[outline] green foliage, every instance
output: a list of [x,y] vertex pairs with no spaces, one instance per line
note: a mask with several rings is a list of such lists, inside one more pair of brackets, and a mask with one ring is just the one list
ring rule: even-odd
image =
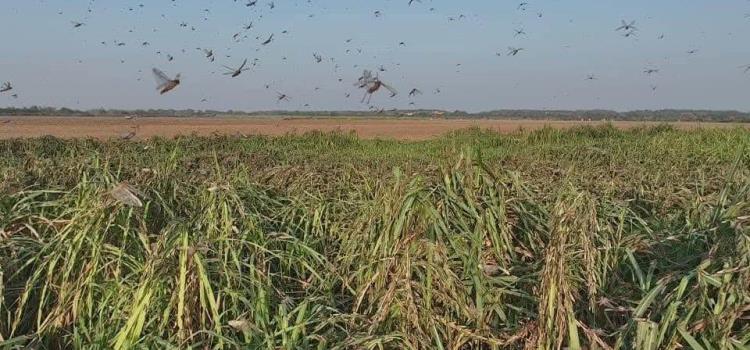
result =
[[[0,140],[0,348],[83,348],[418,349],[747,349],[750,341],[750,132],[742,129],[681,131],[666,127],[625,131],[603,127],[562,131],[550,129],[506,135],[477,130],[460,131],[436,140],[409,142],[358,139],[352,135],[313,133],[300,136],[155,139],[141,142],[43,139]],[[110,190],[126,181],[143,206],[126,206]]]

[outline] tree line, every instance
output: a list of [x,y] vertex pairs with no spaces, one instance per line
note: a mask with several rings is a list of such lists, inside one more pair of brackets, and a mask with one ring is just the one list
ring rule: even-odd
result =
[[33,106],[24,108],[0,108],[0,116],[57,116],[61,117],[78,116],[108,116],[112,117],[125,116],[148,117],[224,117],[231,116],[235,117],[248,116],[321,117],[398,117],[464,119],[496,119],[541,120],[600,121],[694,121],[717,122],[750,122],[750,113],[737,111],[665,109],[661,110],[641,110],[622,112],[607,110],[497,110],[473,113],[457,110],[453,111],[431,110],[427,109],[407,110],[396,109],[373,111],[295,111],[281,110],[248,112],[229,110],[223,111],[186,109],[182,110],[166,109],[142,109],[132,110],[102,109],[80,110],[65,108]]

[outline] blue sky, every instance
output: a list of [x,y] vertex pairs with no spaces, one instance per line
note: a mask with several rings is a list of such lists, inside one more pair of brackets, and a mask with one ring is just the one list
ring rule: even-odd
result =
[[[371,101],[378,108],[434,108],[476,111],[496,109],[610,109],[621,110],[675,108],[750,110],[750,75],[738,67],[750,63],[750,0],[699,1],[695,0],[626,1],[578,0],[527,1],[526,10],[518,10],[519,1],[467,1],[427,0],[407,6],[408,0],[276,0],[272,11],[267,0],[259,0],[255,7],[245,7],[246,0],[142,0],[136,1],[4,0],[0,20],[3,25],[3,49],[0,58],[0,80],[13,82],[18,98],[0,94],[0,106],[66,106],[74,108],[155,108],[241,110],[287,109],[292,110],[367,109],[353,84],[364,67],[375,70],[382,64],[386,70],[380,77],[401,92],[395,99],[380,91]],[[168,95],[158,96],[150,68],[157,67],[171,75],[182,73],[182,85]],[[236,66],[245,58],[258,60],[256,66],[235,79],[224,75],[221,65]],[[622,20],[636,20],[637,36],[628,38],[614,30]],[[218,58],[211,64],[197,48],[212,48]],[[290,95],[291,101],[276,103],[276,90]],[[506,56],[508,46],[524,48],[517,56]],[[411,99],[407,94],[414,87],[425,93]],[[265,47],[259,44],[273,32],[275,40]],[[325,61],[316,64],[312,53],[320,53]],[[642,70],[652,67],[660,71],[648,76]],[[514,29],[522,29],[528,34],[514,37]],[[241,27],[251,22],[255,25],[247,32]],[[72,20],[86,23],[73,29]],[[239,43],[231,37],[241,31]]]

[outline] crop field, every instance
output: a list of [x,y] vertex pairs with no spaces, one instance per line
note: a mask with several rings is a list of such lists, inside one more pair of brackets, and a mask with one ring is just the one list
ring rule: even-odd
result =
[[748,349],[750,345],[750,130],[738,127],[688,130],[668,125],[629,128],[601,125],[501,133],[479,129],[457,130],[440,137],[406,141],[371,139],[344,132],[313,132],[275,136],[186,136],[125,140],[41,138],[0,139],[0,349],[446,349]]
[[[579,126],[600,126],[608,123],[595,121],[515,120],[487,119],[438,119],[416,118],[296,118],[274,117],[150,117],[127,119],[120,117],[23,117],[0,117],[0,135],[0,139],[51,136],[63,138],[95,138],[103,140],[118,138],[133,131],[136,139],[193,135],[203,136],[226,135],[230,136],[303,134],[307,132],[320,131],[354,132],[360,137],[369,139],[378,138],[409,140],[423,140],[443,135],[449,132],[474,127],[505,133],[512,133],[521,130],[536,130],[547,127],[566,129]],[[715,128],[750,128],[749,123],[685,122],[674,122],[669,124],[678,129]],[[616,121],[610,124],[618,128],[628,129],[661,125],[656,122]]]

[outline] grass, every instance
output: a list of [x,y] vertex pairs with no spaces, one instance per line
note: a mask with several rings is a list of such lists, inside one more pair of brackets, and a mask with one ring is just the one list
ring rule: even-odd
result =
[[[345,349],[750,349],[750,131],[740,129],[681,131],[660,127],[625,131],[602,127],[560,131],[549,129],[505,135],[472,129],[421,143],[358,139],[352,135],[314,133],[301,136],[233,138],[186,137],[135,142],[43,139],[0,141],[0,348],[94,348],[139,349],[166,348]],[[122,188],[137,192],[138,201],[117,201]]]

